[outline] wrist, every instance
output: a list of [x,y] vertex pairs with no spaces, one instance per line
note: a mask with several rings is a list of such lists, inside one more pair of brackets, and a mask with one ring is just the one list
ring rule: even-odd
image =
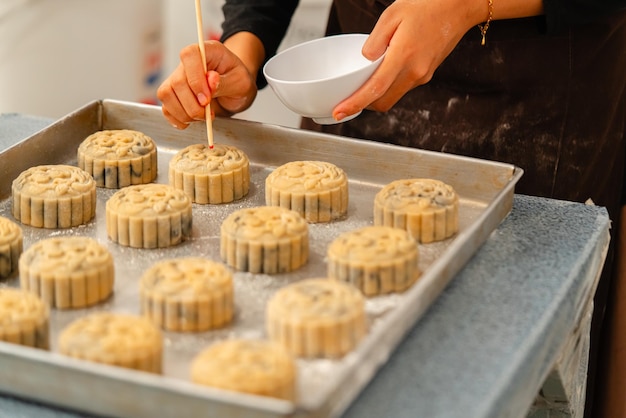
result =
[[543,0],[511,0],[507,1],[499,0],[476,0],[474,3],[473,16],[478,20],[477,24],[482,36],[481,43],[484,46],[486,39],[486,34],[492,21],[502,19],[511,19],[529,17],[543,14]]
[[240,59],[250,74],[252,79],[256,80],[259,71],[265,59],[265,52],[263,44],[257,36],[249,32],[238,32],[224,41],[224,45]]
[[467,15],[469,16],[470,26],[474,26],[479,24],[484,23],[488,20],[491,8],[492,14],[492,21],[495,17],[493,12],[497,2],[500,1],[505,1],[503,0],[493,0],[493,1],[490,7],[489,0],[472,0],[469,4],[470,10],[468,10]]
[[[543,0],[493,0],[492,5],[492,20],[513,19],[542,15],[544,13],[543,4]],[[476,0],[472,2],[474,7],[472,16],[475,18],[475,24],[485,23],[489,16],[489,0]]]
[[494,0],[487,0],[487,17],[484,23],[477,25],[480,31],[482,37],[481,41],[481,45],[485,46],[486,42],[486,38],[487,32],[492,21],[494,17]]

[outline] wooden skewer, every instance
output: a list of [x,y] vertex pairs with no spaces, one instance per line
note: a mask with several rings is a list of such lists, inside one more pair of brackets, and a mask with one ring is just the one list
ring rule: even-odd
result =
[[[208,70],[206,60],[206,54],[204,42],[204,38],[202,18],[201,5],[201,0],[195,0],[195,6],[196,18],[198,41],[198,45],[200,50],[202,62],[204,67],[205,77]],[[213,132],[212,125],[211,110],[210,105],[211,99],[209,96],[209,102],[205,108],[205,117],[207,133],[208,143],[209,148],[212,149],[214,148],[213,139]]]

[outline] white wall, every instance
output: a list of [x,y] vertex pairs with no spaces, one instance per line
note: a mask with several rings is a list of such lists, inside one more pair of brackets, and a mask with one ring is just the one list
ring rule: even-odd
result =
[[0,113],[14,112],[58,118],[95,99],[111,98],[125,100],[154,102],[163,58],[162,19],[162,0],[109,0],[105,1],[87,0],[0,0]]
[[[185,0],[0,0],[0,113],[21,113],[55,118],[59,118],[93,100],[108,98],[144,102],[155,102],[157,85],[177,66],[179,50],[187,44],[197,43],[195,12],[195,1]],[[304,41],[323,36],[331,0],[302,0],[281,49]],[[300,117],[284,107],[269,87],[260,91],[254,106],[236,117],[289,126],[298,126]],[[221,30],[223,0],[202,0],[203,22],[206,33],[218,36]]]

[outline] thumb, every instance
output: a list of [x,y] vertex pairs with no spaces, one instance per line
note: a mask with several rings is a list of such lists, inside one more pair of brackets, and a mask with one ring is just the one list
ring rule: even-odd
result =
[[223,108],[233,113],[237,113],[248,107],[254,99],[256,95],[256,89],[251,91],[245,82],[244,78],[239,76],[239,74],[230,74],[232,73],[221,74],[211,71],[207,76],[209,87],[211,91],[211,96],[213,100],[218,100]]
[[219,96],[221,81],[221,75],[216,71],[210,70],[207,74],[207,80],[211,94],[212,99],[218,96]]

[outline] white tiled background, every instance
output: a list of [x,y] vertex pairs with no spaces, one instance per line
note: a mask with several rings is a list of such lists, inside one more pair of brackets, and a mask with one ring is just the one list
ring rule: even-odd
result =
[[[92,100],[107,98],[135,101],[154,102],[157,85],[177,65],[179,48],[197,41],[195,13],[195,2],[191,0],[47,0],[0,0],[0,113],[18,113],[59,118]],[[281,49],[323,35],[330,0],[302,0]],[[260,92],[254,105],[238,117],[289,126],[298,126],[299,117],[284,107],[267,87]],[[207,34],[219,35],[222,17],[221,8],[223,0],[202,0],[204,28]]]

